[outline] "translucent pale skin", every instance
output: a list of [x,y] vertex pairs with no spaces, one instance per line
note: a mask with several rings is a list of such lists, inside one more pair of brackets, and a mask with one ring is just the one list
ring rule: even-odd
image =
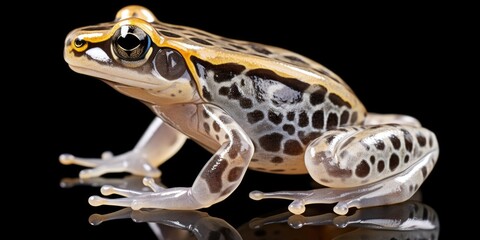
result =
[[91,168],[80,172],[80,178],[96,177],[109,172],[128,172],[149,177],[157,177],[161,174],[157,167],[178,151],[187,138],[193,139],[213,154],[191,187],[164,188],[157,185],[148,177],[143,183],[154,191],[149,193],[103,186],[102,195],[119,194],[126,198],[108,199],[92,195],[88,202],[93,205],[116,205],[134,208],[195,209],[208,207],[225,199],[236,189],[248,168],[260,171],[285,174],[310,174],[314,180],[328,187],[311,191],[264,193],[255,191],[250,194],[251,199],[278,198],[294,200],[288,209],[293,213],[301,214],[309,203],[338,203],[333,210],[338,214],[346,214],[351,206],[359,208],[397,203],[409,199],[418,189],[433,168],[438,156],[438,145],[435,135],[412,117],[394,114],[386,115],[368,113],[352,91],[343,80],[320,64],[290,51],[270,46],[224,38],[195,29],[162,23],[148,10],[139,6],[128,6],[118,12],[114,22],[76,29],[66,37],[64,54],[65,60],[74,71],[101,79],[118,91],[145,103],[157,116],[132,151],[116,156],[105,152],[100,159],[86,159],[67,154],[59,156],[62,164],[77,164]]

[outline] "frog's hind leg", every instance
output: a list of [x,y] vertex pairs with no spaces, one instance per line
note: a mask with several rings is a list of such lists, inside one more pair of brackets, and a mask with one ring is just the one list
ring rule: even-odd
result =
[[59,159],[61,163],[67,165],[74,164],[91,168],[80,171],[80,178],[90,178],[100,176],[107,173],[120,172],[129,172],[136,175],[152,177],[159,177],[161,174],[157,167],[176,153],[181,147],[186,140],[185,136],[165,123],[159,118],[155,118],[143,135],[135,147],[131,151],[115,156],[109,152],[103,153],[101,158],[82,158],[74,156],[70,154],[62,154]]
[[438,145],[435,135],[427,129],[411,125],[386,124],[357,127],[347,127],[329,131],[309,144],[306,150],[305,161],[306,166],[312,178],[321,184],[330,187],[309,191],[302,191],[266,193],[255,191],[250,194],[252,199],[277,198],[294,200],[288,209],[295,214],[301,214],[305,209],[305,205],[317,203],[337,203],[333,210],[338,214],[346,214],[351,207],[359,208],[397,203],[405,201],[415,193],[433,168],[438,156]]

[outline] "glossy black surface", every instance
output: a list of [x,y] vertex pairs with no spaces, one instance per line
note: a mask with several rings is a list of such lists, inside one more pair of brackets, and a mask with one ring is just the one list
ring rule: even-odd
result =
[[[37,41],[25,45],[28,53],[24,53],[26,65],[39,64],[43,71],[33,72],[27,65],[25,71],[35,76],[25,77],[28,95],[19,90],[18,95],[27,98],[27,103],[19,105],[26,115],[21,118],[38,119],[27,124],[19,124],[18,129],[24,129],[14,138],[15,146],[24,150],[14,152],[11,160],[16,167],[5,171],[23,174],[26,167],[28,175],[19,178],[26,180],[27,188],[13,187],[22,192],[16,206],[22,209],[14,217],[21,221],[32,220],[44,226],[35,236],[71,238],[105,239],[128,238],[156,239],[148,225],[127,219],[106,222],[96,226],[89,225],[89,216],[95,213],[105,214],[121,209],[112,207],[93,207],[87,204],[88,196],[99,194],[99,188],[88,186],[61,188],[62,179],[76,177],[81,167],[61,165],[58,160],[60,153],[71,153],[79,156],[98,157],[105,149],[117,154],[130,150],[153,118],[153,114],[140,102],[122,95],[97,79],[75,73],[69,69],[62,56],[64,37],[74,28],[113,20],[118,9],[128,4],[141,4],[151,9],[161,21],[195,27],[220,35],[278,46],[298,52],[323,64],[343,78],[356,93],[370,112],[399,113],[415,116],[425,126],[437,134],[440,146],[440,156],[436,167],[421,188],[424,202],[438,213],[441,227],[440,236],[454,232],[457,219],[445,215],[460,212],[451,201],[459,196],[467,201],[469,195],[452,188],[462,182],[462,162],[457,153],[465,150],[455,148],[464,138],[458,136],[457,122],[465,116],[449,105],[454,95],[439,89],[440,84],[456,84],[448,70],[450,66],[444,54],[450,49],[448,42],[441,44],[444,48],[437,47],[444,38],[446,18],[428,8],[399,7],[364,11],[346,6],[319,9],[305,4],[278,5],[276,10],[240,2],[224,7],[222,11],[210,9],[211,3],[199,2],[192,4],[159,1],[145,1],[65,2],[60,11],[46,7],[34,17],[38,24],[48,25],[48,28],[31,30],[45,35],[40,46]],[[250,171],[236,192],[226,200],[205,210],[210,216],[222,219],[235,228],[239,228],[254,218],[286,211],[289,202],[280,200],[252,201],[247,196],[251,190],[273,191],[290,189],[299,190],[312,188],[312,182],[308,176],[292,176],[272,175]],[[190,186],[209,154],[191,141],[187,143],[180,152],[162,167],[163,183],[169,186]],[[326,228],[317,233],[327,239]],[[107,177],[123,177],[122,173]],[[33,187],[37,193],[30,192]]]

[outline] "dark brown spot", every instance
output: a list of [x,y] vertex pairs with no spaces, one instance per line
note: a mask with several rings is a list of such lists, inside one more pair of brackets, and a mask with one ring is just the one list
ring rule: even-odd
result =
[[374,144],[375,146],[378,150],[384,150],[385,148],[385,143],[381,140],[379,139],[378,138]]
[[333,163],[331,157],[331,152],[323,152],[323,151],[318,154],[319,158],[316,162],[318,161],[318,163],[323,163],[323,166],[329,175],[333,177],[342,178],[347,178],[351,177],[352,173],[352,171],[353,170],[340,168],[339,164],[337,163]]
[[348,121],[349,116],[349,112],[346,110],[342,112],[340,119],[340,125],[343,125],[347,123]]
[[255,158],[253,158],[252,157],[251,162],[258,162],[259,160]]
[[201,44],[210,46],[212,45],[214,45],[206,40],[194,37],[193,37],[189,39],[193,41]]
[[246,76],[250,77],[252,80],[256,81],[260,79],[267,80],[272,80],[272,81],[281,83],[296,91],[303,92],[311,85],[307,83],[294,78],[290,78],[282,77],[277,74],[273,71],[268,69],[264,69],[258,68],[260,69],[255,69],[251,70],[246,73]]
[[352,123],[350,124],[355,124],[357,120],[358,117],[358,113],[357,112],[353,112],[351,116],[350,122]]
[[366,160],[362,160],[356,167],[355,172],[356,176],[362,178],[366,177],[369,173],[370,171],[370,167]]
[[219,82],[231,81],[231,79],[240,74],[245,70],[245,67],[239,64],[234,63],[230,63],[215,65],[208,62],[200,59],[192,55],[191,59],[195,66],[198,76],[204,79],[208,79],[207,71],[214,71],[214,81]]
[[220,127],[218,123],[217,122],[213,122],[212,125],[213,129],[217,132],[221,131],[220,130]]
[[355,140],[355,137],[351,137],[349,138],[344,142],[340,148],[341,149],[345,148],[346,146],[354,140]]
[[284,144],[284,153],[290,155],[298,155],[303,153],[303,149],[300,143],[296,140],[287,140]]
[[276,156],[277,157],[273,157],[271,160],[272,163],[277,163],[275,164],[282,163],[284,161],[283,158]]
[[259,45],[251,45],[251,48],[255,51],[259,53],[267,55],[271,54],[272,53],[268,50]]
[[244,168],[240,167],[233,167],[228,174],[228,176],[227,178],[229,182],[233,182],[238,180],[241,176],[243,172]]
[[217,135],[219,134],[215,135],[216,140],[219,141],[219,135]]
[[241,107],[245,109],[251,108],[253,105],[253,103],[251,99],[242,97],[239,101]]
[[219,118],[221,122],[225,123],[226,124],[232,123],[233,121],[230,117],[223,115],[222,114]]
[[287,118],[289,121],[293,121],[295,116],[295,112],[288,112],[287,114]]
[[338,115],[332,112],[330,113],[329,114],[327,120],[327,125],[327,129],[334,129],[338,127]]
[[241,52],[237,49],[227,47],[222,47],[223,49],[235,52]]
[[239,99],[242,95],[239,90],[235,82],[234,85],[233,83],[229,90],[228,97],[230,99]]
[[433,147],[433,138],[431,135],[429,138],[429,146],[430,148]]
[[346,157],[349,153],[347,150],[345,150],[340,153],[340,158],[345,159]]
[[312,162],[314,165],[318,165],[326,161],[328,162],[332,161],[332,155],[331,151],[321,151],[317,153],[316,152],[315,157],[312,158]]
[[306,62],[305,62],[301,59],[295,56],[288,55],[284,56],[284,57],[294,62],[303,63],[301,64],[306,64]]
[[219,193],[222,188],[222,175],[226,168],[227,168],[228,164],[226,160],[221,158],[217,155],[214,155],[211,160],[207,163],[207,165],[203,171],[201,177],[206,180],[210,193]]
[[242,140],[240,137],[239,133],[235,130],[231,130],[232,139],[230,141],[230,149],[228,150],[229,156],[232,159],[236,158],[239,155],[242,148]]
[[404,159],[404,163],[408,163],[409,161],[409,157],[410,159],[409,155],[405,155]]
[[204,129],[207,134],[209,134],[210,130],[210,128],[209,124],[205,122],[203,125]]
[[377,171],[380,173],[384,170],[385,166],[385,165],[383,160],[379,160],[377,166]]
[[427,169],[424,165],[424,167],[422,167],[422,170],[421,168],[423,178],[426,178],[427,176]]
[[332,134],[333,135],[328,135],[330,136],[326,137],[326,142],[327,144],[331,144],[332,142],[336,137],[336,135]]
[[370,162],[373,166],[375,164],[375,160],[376,160],[374,156],[371,156],[370,158]]
[[212,97],[210,93],[206,87],[207,86],[203,86],[202,90],[203,96],[206,100],[211,101],[212,99]]
[[308,126],[309,122],[308,116],[306,112],[302,111],[299,115],[298,122],[298,126],[303,127],[304,127]]
[[283,138],[283,135],[278,133],[271,133],[273,134],[268,134],[263,136],[259,138],[259,143],[262,148],[267,151],[274,152],[276,152],[280,150],[281,145],[280,145]]
[[421,147],[424,147],[426,144],[426,139],[423,135],[419,134],[416,136],[418,142]]
[[274,169],[269,171],[273,172],[283,172],[286,170],[284,169]]
[[255,111],[247,113],[247,118],[248,122],[252,124],[257,122],[263,119],[264,117],[264,116],[263,112],[259,110],[255,110]]
[[317,85],[319,89],[310,94],[310,102],[312,105],[316,105],[320,104],[324,102],[325,96],[327,92],[327,90],[325,87],[318,85]]
[[309,132],[306,136],[305,133],[303,131],[299,131],[298,134],[298,136],[301,141],[305,146],[313,140],[319,137],[322,134],[319,132]]
[[322,178],[321,177],[320,182],[327,183],[329,183],[333,181],[328,179]]
[[241,50],[246,51],[247,49],[241,46],[234,44],[230,43],[229,45],[239,50]]
[[393,153],[390,158],[389,161],[389,167],[391,171],[393,171],[398,167],[399,163],[399,158],[397,154]]
[[288,133],[289,135],[293,135],[295,132],[295,127],[293,125],[289,124],[284,124],[286,125],[283,125],[282,129]]
[[334,104],[340,107],[345,106],[348,108],[351,108],[351,104],[342,99],[341,97],[334,93],[330,93],[328,99]]
[[230,88],[228,87],[222,86],[224,87],[221,87],[218,91],[219,94],[223,96],[227,96],[230,91]]
[[312,115],[312,127],[319,129],[323,129],[324,125],[324,114],[323,110],[317,110],[319,111],[315,111]]
[[276,113],[271,110],[269,110],[268,115],[268,119],[273,123],[278,125],[278,124],[282,122],[283,116],[281,113]]
[[409,131],[408,131],[404,129],[400,130],[403,132],[404,136],[405,144],[405,148],[406,146],[407,151],[412,152],[413,146],[413,140],[412,136]]
[[160,33],[164,35],[164,36],[176,38],[180,38],[181,36],[177,34],[171,32],[165,31],[160,31]]
[[202,111],[204,119],[208,119],[210,117],[206,109],[202,109],[204,110]]
[[392,135],[389,136],[389,138],[395,150],[396,149],[398,150],[400,148],[401,144],[400,139],[396,136],[392,134]]

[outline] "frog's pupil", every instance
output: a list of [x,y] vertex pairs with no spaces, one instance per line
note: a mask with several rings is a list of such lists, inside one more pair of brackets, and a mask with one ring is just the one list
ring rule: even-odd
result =
[[132,26],[123,26],[115,32],[114,40],[112,43],[114,52],[120,59],[128,61],[136,61],[144,58],[150,47],[151,43],[149,36],[140,28]]
[[127,51],[131,51],[135,49],[133,48],[139,47],[140,43],[140,39],[136,38],[138,37],[130,33],[129,33],[124,37],[122,37],[120,36],[117,41],[120,47],[121,47]]
[[83,46],[85,43],[85,41],[83,39],[77,38],[74,40],[74,43],[75,47],[79,48]]

